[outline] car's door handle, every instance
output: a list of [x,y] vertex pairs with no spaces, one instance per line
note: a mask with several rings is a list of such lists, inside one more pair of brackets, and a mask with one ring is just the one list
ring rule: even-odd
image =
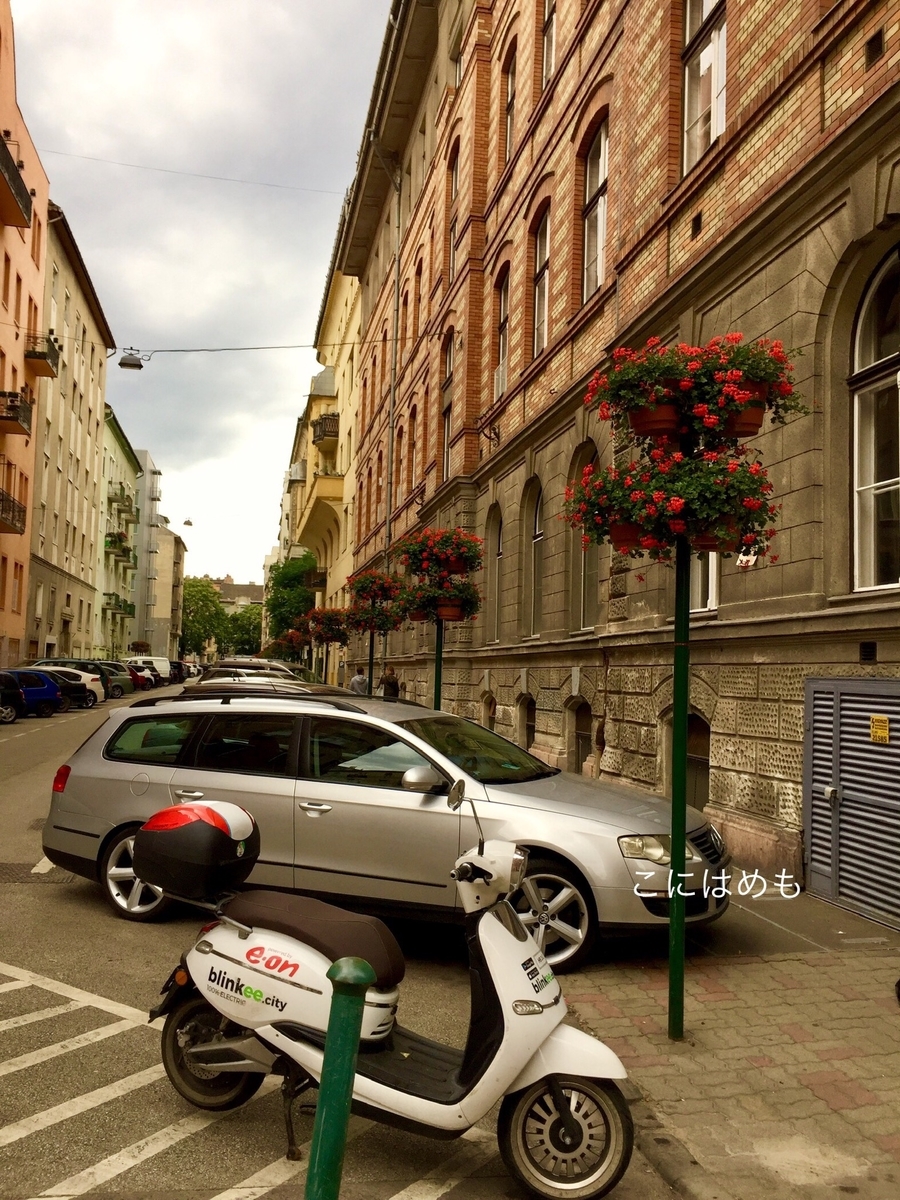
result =
[[314,802],[300,802],[299,807],[311,815],[316,816],[326,813],[332,810],[332,806],[324,803]]
[[201,791],[185,789],[176,789],[174,793],[176,797],[186,800],[196,800],[204,798],[204,793]]

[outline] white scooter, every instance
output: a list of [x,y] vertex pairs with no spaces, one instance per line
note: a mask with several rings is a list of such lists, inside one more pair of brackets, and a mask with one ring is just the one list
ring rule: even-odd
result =
[[[184,1098],[202,1109],[236,1108],[255,1093],[267,1073],[281,1074],[289,1157],[298,1157],[291,1113],[293,1099],[320,1081],[331,994],[326,972],[334,960],[349,954],[366,958],[376,971],[376,984],[367,992],[353,1094],[354,1113],[434,1138],[458,1138],[502,1100],[498,1125],[499,1148],[508,1171],[536,1196],[582,1200],[608,1194],[626,1171],[634,1144],[630,1111],[616,1082],[627,1075],[617,1056],[600,1041],[563,1023],[567,1009],[556,977],[506,898],[524,878],[528,854],[509,842],[483,840],[477,848],[458,859],[453,872],[465,912],[471,983],[471,1012],[467,1044],[462,1051],[421,1036],[394,1023],[404,965],[398,944],[383,923],[309,898],[273,892],[248,891],[213,906],[218,920],[206,927],[164,986],[162,1001],[150,1018],[167,1014],[162,1039],[163,1064],[173,1085]],[[211,810],[239,846],[246,846],[253,819],[237,806],[221,803],[164,810],[143,827],[152,833],[157,816],[172,826],[174,811]],[[447,802],[456,809],[463,801],[461,780],[451,791]],[[141,876],[151,883],[152,867],[142,860]],[[136,865],[142,845],[139,832],[135,848]]]

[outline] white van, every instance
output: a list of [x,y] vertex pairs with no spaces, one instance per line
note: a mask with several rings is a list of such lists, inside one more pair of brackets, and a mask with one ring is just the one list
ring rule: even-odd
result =
[[169,684],[171,676],[171,669],[170,662],[166,657],[145,655],[132,657],[125,660],[126,665],[133,666],[139,670],[143,667],[151,667],[157,671],[161,677],[163,684]]

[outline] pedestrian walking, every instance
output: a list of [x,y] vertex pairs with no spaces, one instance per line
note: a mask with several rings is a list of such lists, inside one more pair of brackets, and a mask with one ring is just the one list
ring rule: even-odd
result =
[[364,668],[360,665],[348,685],[349,690],[354,693],[360,695],[366,695],[368,692],[368,679],[365,674]]
[[400,688],[399,680],[396,675],[393,666],[387,666],[379,681],[379,686],[382,690],[382,695],[386,698],[399,698]]

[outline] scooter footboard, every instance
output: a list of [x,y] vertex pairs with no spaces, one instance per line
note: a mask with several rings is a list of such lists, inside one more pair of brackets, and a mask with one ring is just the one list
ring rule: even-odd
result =
[[601,1079],[623,1079],[627,1077],[627,1072],[616,1054],[596,1038],[565,1024],[559,1024],[531,1058],[522,1071],[506,1090],[506,1094],[515,1093],[549,1075],[571,1075]]

